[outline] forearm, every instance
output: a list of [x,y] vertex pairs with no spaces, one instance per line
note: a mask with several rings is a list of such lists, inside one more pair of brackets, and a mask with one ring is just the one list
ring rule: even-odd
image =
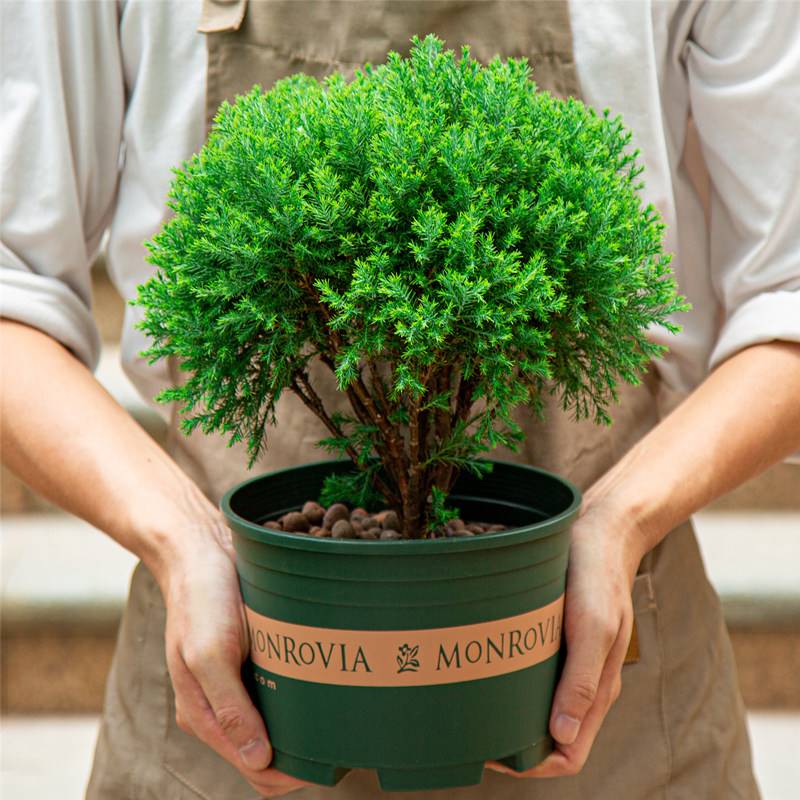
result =
[[175,708],[179,726],[198,737],[234,765],[260,794],[274,796],[274,790],[291,791],[305,784],[268,768],[272,755],[263,720],[253,705],[241,680],[241,667],[248,650],[248,639],[228,530],[220,513],[170,458],[101,387],[86,368],[55,340],[29,327],[2,320],[3,367],[1,419],[4,436],[4,461],[36,490],[105,531],[142,558],[158,580],[166,603],[165,658],[175,693]]
[[194,547],[201,546],[203,537],[220,542],[227,535],[216,509],[164,451],[126,413],[78,360],[52,338],[27,326],[2,319],[3,379],[0,410],[4,463],[33,488],[63,508],[83,518],[104,531],[145,561],[164,589],[166,567],[192,548],[186,548],[190,536]]
[[800,448],[800,344],[773,342],[744,349],[722,364],[677,408],[636,445],[602,478],[586,494],[586,506],[601,502],[619,510],[619,518],[631,520],[633,524],[626,534],[634,538],[633,551],[642,555],[655,546],[673,527],[710,502]]

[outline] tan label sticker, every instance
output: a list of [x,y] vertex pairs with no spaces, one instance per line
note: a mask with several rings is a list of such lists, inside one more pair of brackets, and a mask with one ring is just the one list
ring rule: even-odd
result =
[[560,646],[564,598],[563,594],[550,604],[520,615],[471,625],[431,629],[391,631],[358,631],[311,627],[270,619],[246,607],[251,640],[251,658],[256,665],[274,674],[317,683],[358,686],[420,686],[489,678],[533,666],[556,654]]

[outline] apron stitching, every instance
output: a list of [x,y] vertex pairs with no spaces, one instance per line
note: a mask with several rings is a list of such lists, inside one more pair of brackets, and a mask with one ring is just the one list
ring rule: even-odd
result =
[[[151,622],[154,603],[151,591],[149,592],[144,613],[144,629],[142,633],[142,641],[147,643],[150,639]],[[132,798],[142,798],[144,794],[144,783],[142,779],[141,772],[131,767],[131,780]],[[135,674],[140,676],[147,673],[143,663],[145,647],[136,647],[137,666]],[[140,679],[136,686],[134,708],[141,708],[142,683]],[[139,569],[147,569],[140,562]],[[144,579],[148,575],[142,575]]]
[[166,682],[164,688],[164,732],[161,752],[162,756],[161,761],[161,766],[165,771],[182,780],[179,776],[174,775],[172,768],[167,763],[167,750],[170,733],[170,727],[173,721],[173,715],[176,715],[176,704],[173,698],[174,693],[171,687],[171,680],[168,667],[166,669]]
[[666,714],[666,689],[665,658],[662,632],[661,617],[656,608],[656,627],[659,662],[659,713],[666,750],[667,773],[663,789],[663,800],[668,800],[668,796],[672,778],[673,766],[673,755]]

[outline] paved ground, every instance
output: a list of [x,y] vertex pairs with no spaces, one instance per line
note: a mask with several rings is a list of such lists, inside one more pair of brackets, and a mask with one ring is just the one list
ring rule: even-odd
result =
[[[88,773],[97,725],[96,716],[49,717],[13,716],[3,720],[2,737],[2,758],[0,776],[0,797],[6,800],[80,800]],[[757,775],[762,789],[763,800],[795,800],[800,779],[800,761],[796,745],[800,740],[800,713],[752,713],[749,717]]]

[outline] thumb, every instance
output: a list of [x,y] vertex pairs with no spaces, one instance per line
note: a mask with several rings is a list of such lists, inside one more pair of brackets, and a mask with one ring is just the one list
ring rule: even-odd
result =
[[217,654],[211,658],[203,659],[203,663],[190,668],[206,696],[220,730],[237,750],[244,766],[251,770],[262,770],[267,768],[272,759],[272,752],[263,719],[251,701],[241,679],[241,667],[236,658],[229,659]]
[[562,745],[570,745],[576,740],[584,719],[596,701],[605,663],[616,638],[617,631],[607,620],[589,612],[578,613],[578,620],[569,626],[567,633],[567,659],[554,698],[549,729],[554,739]]

